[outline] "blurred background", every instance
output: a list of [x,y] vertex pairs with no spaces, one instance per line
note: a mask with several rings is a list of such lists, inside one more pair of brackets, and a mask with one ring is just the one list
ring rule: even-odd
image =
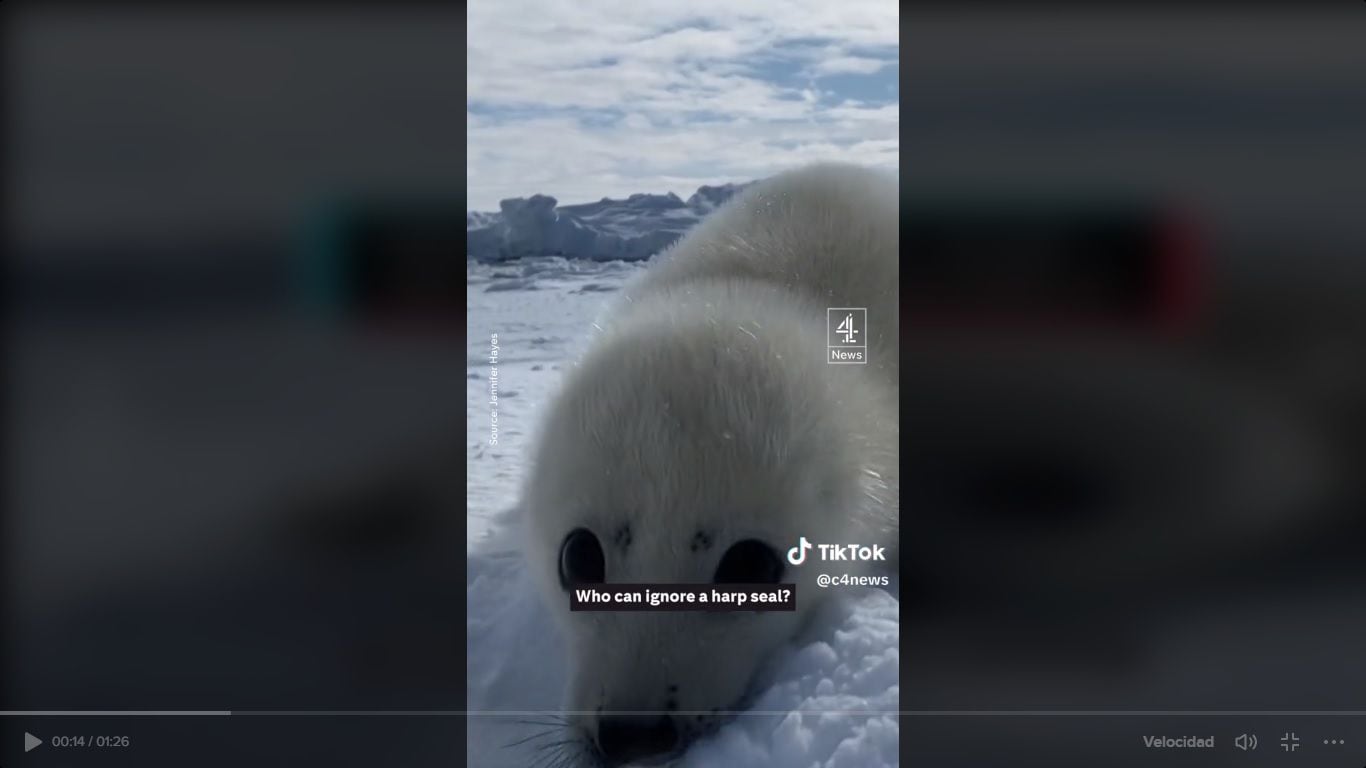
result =
[[[3,695],[5,710],[202,709],[461,709],[463,705],[463,475],[461,465],[464,312],[456,257],[463,248],[463,11],[434,4],[230,6],[58,4],[6,5],[7,264],[6,271]],[[457,752],[458,720],[383,753],[405,765]],[[295,743],[296,756],[355,758],[367,749],[365,725],[342,722],[354,743]]]
[[[1007,744],[1018,764],[1153,764],[1173,757],[1143,752],[1139,733],[1220,735],[1220,748],[1202,764],[1241,758],[1231,740],[1241,730],[1294,731],[1294,722],[1236,719],[1226,723],[983,716],[998,711],[1366,710],[1366,274],[1366,162],[1366,6],[1355,4],[1148,7],[1129,3],[1095,8],[1072,4],[903,7],[903,65],[912,73],[903,92],[903,497],[903,707],[937,714],[910,723],[902,738],[922,764],[989,765]],[[1359,759],[1304,749],[1308,764]]]

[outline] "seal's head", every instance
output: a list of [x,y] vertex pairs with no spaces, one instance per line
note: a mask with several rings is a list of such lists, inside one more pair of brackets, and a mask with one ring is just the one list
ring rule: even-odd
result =
[[[825,363],[824,310],[800,309],[768,289],[725,284],[690,288],[611,328],[570,374],[557,400],[551,404],[522,502],[528,516],[529,558],[552,608],[565,626],[572,667],[565,705],[574,743],[601,766],[670,757],[744,704],[757,673],[774,650],[794,636],[822,590],[814,587],[815,569],[791,566],[786,554],[803,536],[814,542],[859,542],[859,524],[888,497],[878,469],[895,461],[883,420],[895,429],[895,403],[866,403],[877,396],[858,375]],[[607,583],[795,583],[796,612],[569,612],[569,590],[576,585]]]

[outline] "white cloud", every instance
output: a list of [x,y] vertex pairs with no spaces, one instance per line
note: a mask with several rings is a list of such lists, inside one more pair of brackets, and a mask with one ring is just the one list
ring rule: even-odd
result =
[[898,40],[898,6],[888,0],[830,3],[823,0],[703,0],[686,4],[478,0],[468,5],[468,202],[473,209],[494,209],[499,199],[542,192],[570,203],[645,191],[689,194],[700,184],[749,179],[815,159],[839,159],[891,167],[897,166],[898,115],[895,93],[879,87],[883,101],[868,106],[831,92],[819,78],[839,74],[872,75],[893,64]]
[[896,62],[886,59],[852,56],[843,56],[815,62],[812,71],[817,75],[850,74],[872,74],[880,71],[884,68],[895,64]]

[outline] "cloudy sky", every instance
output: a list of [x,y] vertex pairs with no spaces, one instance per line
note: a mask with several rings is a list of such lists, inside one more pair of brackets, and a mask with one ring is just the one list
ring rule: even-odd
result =
[[706,0],[683,3],[641,3],[634,0],[595,0],[583,3],[548,0],[476,0],[468,4],[468,196],[471,210],[496,210],[499,199],[545,193],[568,205],[642,192],[690,194],[701,184],[748,180],[812,160],[837,159],[896,169],[898,161],[898,4],[890,0]]

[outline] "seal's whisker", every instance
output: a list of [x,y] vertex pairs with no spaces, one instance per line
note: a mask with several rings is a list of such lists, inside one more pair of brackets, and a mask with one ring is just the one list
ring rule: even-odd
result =
[[559,749],[564,747],[565,745],[577,743],[578,739],[571,738],[538,746],[537,751],[544,751],[550,749]]
[[554,754],[553,752],[542,752],[533,759],[529,765],[529,768],[544,768],[549,765],[550,760]]
[[534,733],[503,745],[504,748],[509,748],[521,745],[525,743],[550,736],[555,735],[562,730],[557,727],[552,727]]
[[572,740],[567,742],[554,745],[554,748],[543,751],[532,764],[532,768],[565,768],[574,762],[575,754],[571,749],[571,745],[578,741]]

